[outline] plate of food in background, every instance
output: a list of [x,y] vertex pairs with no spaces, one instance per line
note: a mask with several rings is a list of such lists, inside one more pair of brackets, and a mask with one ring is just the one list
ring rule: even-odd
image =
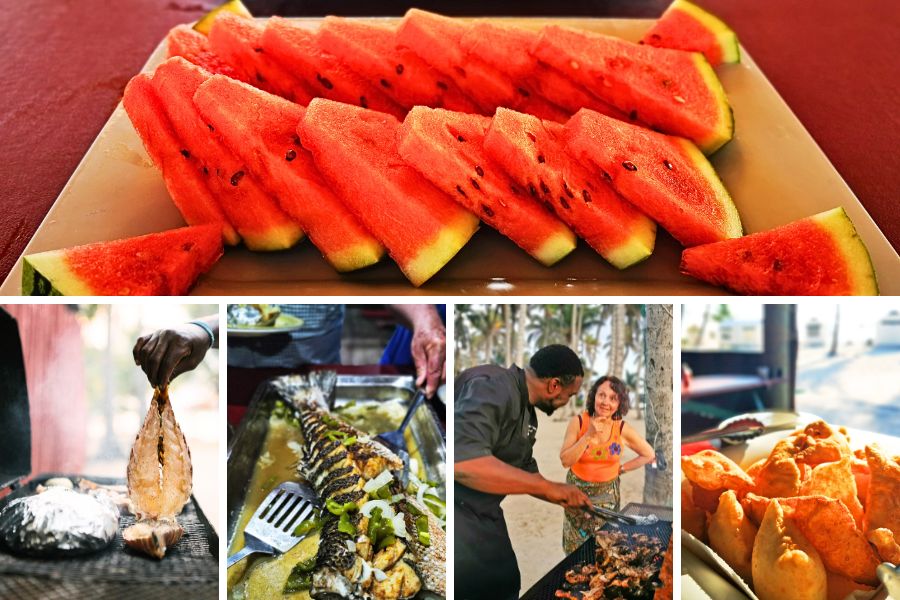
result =
[[303,325],[303,320],[292,315],[282,314],[280,309],[276,306],[264,304],[229,304],[228,309],[227,322],[229,335],[237,337],[256,337],[287,333],[300,329]]

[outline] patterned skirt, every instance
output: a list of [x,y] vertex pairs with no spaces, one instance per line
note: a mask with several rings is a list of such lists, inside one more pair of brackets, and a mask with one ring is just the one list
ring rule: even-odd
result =
[[[566,510],[563,528],[563,548],[566,556],[579,548],[589,537],[593,536],[594,531],[602,526],[607,520],[592,513],[581,510]],[[595,505],[619,512],[620,498],[619,476],[608,482],[591,482],[583,480],[577,476],[570,470],[567,474],[566,482],[575,485],[587,495]]]

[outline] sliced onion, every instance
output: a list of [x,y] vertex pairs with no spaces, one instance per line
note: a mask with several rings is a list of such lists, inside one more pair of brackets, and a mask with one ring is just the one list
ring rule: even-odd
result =
[[407,539],[409,538],[409,536],[406,529],[404,517],[404,513],[398,513],[391,519],[395,536],[400,537]]
[[395,512],[391,505],[385,500],[377,499],[375,500],[371,500],[362,505],[360,511],[365,517],[370,517],[372,512],[376,507],[382,509],[382,517],[389,519],[394,517]]
[[355,552],[356,550],[356,545],[354,541],[350,540],[346,540],[346,545],[349,551],[351,552]]
[[373,569],[371,565],[370,565],[368,561],[362,560],[362,571],[359,582],[361,584],[365,583],[373,573]]
[[438,491],[437,489],[423,484],[418,487],[416,498],[418,503],[422,505],[427,507],[424,502],[424,496],[430,493],[437,496]]
[[371,493],[379,489],[392,481],[393,477],[389,470],[385,469],[384,471],[374,478],[370,480],[364,485],[363,490],[367,493]]
[[380,582],[385,580],[387,579],[387,575],[381,570],[376,568],[372,568],[372,572],[374,575],[376,580]]
[[405,495],[401,494],[395,494],[390,498],[389,502],[393,504],[403,499]]

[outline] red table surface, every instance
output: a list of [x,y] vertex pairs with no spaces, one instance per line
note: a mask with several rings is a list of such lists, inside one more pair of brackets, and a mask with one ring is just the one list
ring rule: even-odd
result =
[[[173,25],[195,20],[216,2],[183,2],[159,0],[82,1],[37,0],[29,2],[5,2],[2,13],[4,35],[0,39],[0,79],[3,83],[0,125],[0,181],[4,187],[0,215],[0,277],[5,277],[121,97],[125,85]],[[863,3],[849,3],[844,0],[764,0],[738,3],[732,0],[698,0],[732,26],[750,54],[815,139],[893,245],[900,249],[900,220],[896,206],[900,182],[900,153],[898,149],[900,109],[900,4],[895,0],[868,0]],[[669,4],[667,0],[592,2],[575,0],[550,3],[421,2],[416,5],[453,14],[536,14],[655,17]],[[259,15],[270,13],[320,15],[325,11],[347,14],[401,14],[403,2],[246,2]],[[110,202],[123,202],[127,198],[111,198]]]

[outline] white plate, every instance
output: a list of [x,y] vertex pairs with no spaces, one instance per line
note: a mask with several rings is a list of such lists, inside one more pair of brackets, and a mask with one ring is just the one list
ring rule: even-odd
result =
[[274,325],[269,327],[262,327],[252,326],[244,327],[229,325],[227,331],[229,337],[262,337],[270,335],[289,333],[303,328],[303,320],[291,315],[279,315],[276,320]]
[[[581,242],[577,250],[552,268],[544,268],[509,241],[484,226],[458,256],[421,289],[414,289],[390,260],[356,273],[340,275],[332,270],[309,242],[280,253],[252,253],[242,248],[232,248],[192,291],[197,295],[294,295],[451,294],[622,294],[660,295],[724,294],[722,290],[678,274],[681,247],[666,234],[660,233],[654,255],[643,263],[620,273]],[[900,258],[806,130],[789,109],[744,49],[740,65],[724,65],[717,70],[735,112],[736,137],[710,159],[739,207],[746,232],[765,230],[842,205],[867,245],[878,275],[882,294],[900,296]],[[168,196],[160,173],[154,168],[120,104],[114,112],[25,249],[24,254],[134,236],[183,226],[183,220]],[[534,29],[552,22],[638,40],[653,20],[561,18],[496,19]],[[18,295],[21,290],[21,257],[0,288],[1,295]],[[152,53],[144,70],[151,70],[165,58],[162,44]],[[298,19],[299,23],[314,30],[320,19]]]

